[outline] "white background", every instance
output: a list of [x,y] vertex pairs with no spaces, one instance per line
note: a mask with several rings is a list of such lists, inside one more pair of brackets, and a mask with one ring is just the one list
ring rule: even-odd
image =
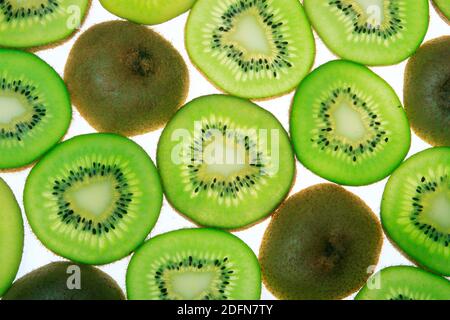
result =
[[[190,90],[188,101],[196,97],[219,92],[191,65],[184,46],[184,29],[187,13],[175,19],[154,27],[158,31],[178,49],[188,64],[190,71]],[[25,214],[23,214],[25,222],[25,245],[22,263],[18,275],[20,277],[37,268],[53,261],[64,260],[46,249],[32,233],[26,220]],[[194,226],[179,215],[164,201],[159,221],[151,233],[152,236],[172,230]],[[53,67],[62,76],[67,57],[74,42],[78,35],[62,46],[36,53]],[[386,181],[385,180],[369,186],[347,188],[351,191],[362,197],[378,216],[381,197]],[[288,121],[289,111],[292,93],[283,97],[257,103],[271,112],[280,120],[288,131]],[[404,62],[398,65],[386,67],[373,68],[373,70],[385,79],[396,91],[400,98],[402,97]],[[257,255],[262,236],[270,220],[267,220],[247,230],[235,233],[249,245]],[[411,263],[400,254],[389,242],[385,240],[378,269],[388,266]],[[10,185],[22,207],[22,194],[24,185],[29,169],[13,173],[0,173],[0,177]],[[81,31],[83,32],[96,23],[118,19],[102,8],[98,1],[94,0],[92,7]],[[325,181],[309,171],[297,162],[297,179],[292,194],[307,187]],[[450,28],[436,13],[430,4],[430,12],[431,20],[426,40],[449,34]],[[115,263],[100,268],[116,279],[125,292],[125,275],[130,256]],[[132,138],[147,151],[153,160],[155,160],[157,144],[161,130],[155,132]],[[76,135],[95,132],[79,114],[74,108],[73,121],[65,140]],[[336,58],[315,35],[317,53],[314,68]],[[412,145],[409,156],[430,147],[413,134]],[[272,295],[264,288],[261,299],[273,299]]]

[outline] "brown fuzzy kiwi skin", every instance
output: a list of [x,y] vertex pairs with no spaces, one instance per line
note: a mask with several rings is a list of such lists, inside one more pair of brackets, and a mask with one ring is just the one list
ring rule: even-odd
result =
[[98,24],[92,27],[80,36],[71,51],[65,69],[65,81],[68,87],[73,103],[81,114],[97,131],[117,133],[127,136],[135,136],[159,129],[165,125],[186,100],[189,88],[189,74],[188,69],[182,57],[172,44],[150,28],[119,19]]
[[[92,6],[92,0],[88,0],[88,5],[86,11],[86,13],[80,23],[80,26],[76,29],[69,35],[67,37],[57,41],[37,46],[25,48],[15,48],[13,49],[25,51],[33,53],[40,51],[52,49],[56,47],[60,46],[73,39],[80,31],[83,26],[85,21],[86,21]],[[11,47],[6,47],[0,46],[0,48],[9,48]]]
[[411,125],[416,134],[425,141],[434,146],[450,146],[450,130],[447,129],[450,122],[450,102],[447,97],[450,93],[450,48],[450,36],[443,36],[426,42],[410,59],[407,64],[405,71],[404,86],[404,101],[405,109]]
[[[357,291],[365,284],[367,280],[372,274],[368,269],[366,273],[360,275],[360,279],[353,285],[343,290],[339,294],[335,292],[326,297],[321,297],[316,294],[312,297],[308,291],[304,295],[300,290],[294,294],[286,292],[271,284],[273,276],[267,267],[265,261],[270,260],[267,256],[266,247],[270,246],[271,237],[280,233],[287,233],[292,230],[285,228],[277,230],[273,227],[286,218],[283,212],[292,209],[293,201],[299,202],[303,205],[295,209],[299,210],[291,215],[294,225],[296,220],[300,218],[302,214],[308,215],[313,215],[316,205],[312,205],[319,192],[327,192],[338,197],[332,201],[331,205],[335,205],[337,210],[339,205],[348,205],[348,201],[352,202],[353,207],[360,207],[358,216],[370,226],[371,231],[372,241],[370,245],[372,257],[363,259],[371,262],[367,266],[375,266],[378,262],[383,243],[382,228],[378,218],[362,199],[346,190],[342,187],[331,183],[325,183],[310,187],[294,195],[285,201],[283,205],[274,213],[273,218],[268,227],[265,233],[260,247],[259,260],[261,265],[263,282],[266,288],[278,298],[284,300],[308,300],[331,299],[335,300],[342,299]],[[327,261],[325,256],[325,259],[319,259],[311,263],[310,273],[319,272],[339,272],[332,269],[336,266]],[[298,245],[302,240],[302,234],[298,234],[298,239],[289,245],[291,253],[298,249]],[[283,260],[283,268],[284,266],[290,260]],[[330,208],[330,215],[336,211]],[[322,285],[318,277],[317,282],[319,286]],[[368,251],[365,251],[364,256],[370,255]],[[314,231],[319,235],[320,229]],[[318,271],[321,267],[324,271]],[[313,255],[314,258],[318,257]]]

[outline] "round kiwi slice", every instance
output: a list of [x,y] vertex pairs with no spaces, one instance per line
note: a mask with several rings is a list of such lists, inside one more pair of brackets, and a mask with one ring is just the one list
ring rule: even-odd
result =
[[450,147],[436,147],[421,152],[411,157],[394,172],[387,183],[383,196],[381,206],[381,215],[383,227],[391,240],[409,257],[415,262],[437,273],[450,276],[450,265],[449,261],[450,251]]
[[401,62],[414,53],[423,40],[428,29],[429,17],[429,7],[428,0],[304,0],[305,10],[313,26],[328,48],[340,57],[367,65],[391,65]]
[[27,180],[24,193],[24,204],[29,223],[37,236],[47,248],[68,259],[87,264],[104,264],[118,260],[128,255],[144,241],[156,222],[162,205],[162,191],[157,171],[152,161],[142,148],[129,139],[114,134],[90,134],[73,138],[57,146],[33,168]]
[[251,249],[241,240],[235,236],[226,232],[213,229],[184,229],[156,236],[144,244],[132,257],[127,272],[126,281],[128,298],[132,300],[254,300],[260,299],[261,289],[261,280],[260,269],[257,258]]
[[98,131],[119,133],[123,135],[131,136],[155,130],[165,125],[186,99],[189,84],[187,67],[181,56],[172,45],[158,34],[147,27],[124,21],[110,21],[93,26],[79,37],[70,54],[65,70],[65,80],[68,86],[73,102],[83,117]]
[[364,66],[349,61],[339,60],[324,64],[311,73],[300,85],[294,98],[291,113],[290,125],[291,135],[298,158],[303,165],[320,176],[336,183],[348,185],[367,185],[385,178],[403,161],[410,147],[411,134],[408,121],[399,99],[393,89],[381,78]]
[[0,0],[0,46],[18,48],[33,48],[46,46],[64,40],[74,33],[80,26],[86,15],[90,5],[90,0],[33,0],[29,1],[17,0]]
[[426,42],[412,57],[408,62],[405,72],[404,93],[404,100],[406,111],[412,127],[418,136],[434,146],[450,146],[450,130],[449,130],[450,118],[450,36],[444,36]]
[[223,90],[236,96],[255,99],[272,97],[281,95],[293,90],[306,75],[312,66],[315,53],[315,44],[310,25],[299,0],[198,0],[191,11],[186,27],[186,47],[192,61],[212,82]]
[[22,256],[24,237],[24,230],[21,212],[13,193],[4,181],[0,178],[0,222],[0,262],[0,297],[6,292],[13,282],[18,271]]
[[415,267],[407,266],[392,266],[384,269],[374,275],[355,297],[356,300],[450,300],[450,281],[436,275]]
[[118,16],[129,20],[138,23],[152,25],[163,23],[176,17],[187,11],[192,7],[196,0],[172,0],[169,4],[166,0],[100,0],[100,2],[105,9]]
[[157,162],[166,196],[169,202],[180,212],[202,226],[236,229],[248,226],[264,218],[275,210],[287,195],[293,183],[295,172],[295,160],[287,133],[275,117],[270,113],[247,100],[223,95],[212,95],[198,98],[190,102],[178,112],[165,128],[160,139],[157,152]]
[[84,265],[79,265],[72,262],[54,262],[35,270],[16,281],[3,298],[3,300],[126,300],[123,292],[114,279],[107,274],[95,267]]
[[437,11],[444,20],[449,24],[450,22],[450,2],[447,0],[432,0],[432,2]]
[[378,261],[382,245],[382,231],[378,219],[368,206],[358,197],[338,185],[328,184],[320,184],[308,188],[292,196],[278,209],[264,235],[260,250],[260,260],[264,284],[277,298],[292,300],[306,299],[307,300],[338,299],[346,297],[363,286]]
[[71,105],[68,92],[61,78],[51,67],[35,55],[18,50],[0,49],[0,169],[11,169],[25,166],[35,161],[58,142],[65,134],[69,126],[72,116]]

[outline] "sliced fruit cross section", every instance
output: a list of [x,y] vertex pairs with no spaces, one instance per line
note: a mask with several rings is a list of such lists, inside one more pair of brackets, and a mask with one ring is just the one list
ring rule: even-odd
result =
[[321,38],[332,51],[342,58],[368,65],[386,65],[395,64],[400,62],[413,54],[423,40],[428,29],[429,15],[428,0],[422,0],[412,1],[408,0],[305,0],[304,4],[306,12],[313,26]]
[[163,131],[158,147],[157,161],[166,195],[170,203],[180,212],[200,225],[230,229],[245,227],[262,219],[274,211],[287,195],[293,182],[295,167],[292,149],[286,132],[273,115],[248,101],[229,96],[213,95],[195,99],[180,110]]
[[383,179],[397,167],[405,157],[410,147],[410,131],[408,121],[399,99],[393,89],[381,78],[364,66],[344,60],[337,60],[322,65],[310,74],[300,85],[294,98],[291,112],[290,127],[293,142],[299,161],[313,172],[331,181],[348,185],[366,185]]
[[39,58],[32,54],[20,51],[5,49],[0,49],[0,169],[8,169],[21,167],[31,163],[41,156],[59,141],[67,131],[72,116],[69,95],[63,81],[53,69]]
[[20,208],[11,190],[4,181],[0,178],[0,262],[0,297],[7,291],[13,282],[19,268],[22,256],[24,237],[24,230],[22,217]]
[[383,225],[387,234],[395,244],[415,262],[437,273],[449,276],[450,270],[450,147],[436,147],[421,152],[411,157],[394,172],[386,185],[381,206],[381,216]]
[[188,52],[194,64],[198,66],[212,82],[225,91],[234,95],[247,98],[261,98],[277,96],[293,90],[309,71],[313,63],[315,47],[311,29],[300,2],[296,0],[198,0],[191,12],[186,28],[186,43]]
[[260,298],[261,290],[261,279],[258,261],[251,249],[240,239],[226,232],[213,229],[184,229],[156,236],[144,244],[133,256],[128,267],[126,281],[128,298],[134,300],[255,300]]
[[33,230],[41,241],[51,250],[62,256],[78,262],[90,264],[104,264],[120,259],[127,255],[143,242],[158,218],[162,203],[162,192],[156,168],[144,150],[127,138],[110,134],[92,134],[73,138],[59,145],[34,167],[26,183],[24,198],[25,207],[28,219]]
[[42,46],[50,44],[64,39],[68,37],[79,28],[90,6],[90,0],[2,0],[0,3],[0,46],[19,48],[24,48]]

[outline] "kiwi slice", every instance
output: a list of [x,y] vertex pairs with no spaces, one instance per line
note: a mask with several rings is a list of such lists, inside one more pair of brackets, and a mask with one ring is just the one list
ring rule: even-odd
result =
[[312,66],[315,54],[315,44],[310,25],[299,0],[198,0],[190,13],[186,27],[186,47],[192,61],[206,76],[213,83],[225,91],[236,96],[255,99],[278,96],[293,90],[306,75]]
[[278,209],[264,235],[260,250],[260,260],[264,284],[277,298],[291,300],[307,300],[338,299],[346,297],[363,286],[378,261],[382,245],[382,232],[380,223],[374,213],[360,198],[337,185],[329,184],[320,184],[308,188],[292,196]]
[[29,1],[17,0],[0,0],[0,46],[16,48],[33,48],[45,46],[61,41],[69,37],[79,28],[85,17],[90,5],[90,0],[33,0]]
[[387,183],[383,196],[381,206],[381,216],[384,229],[391,240],[413,261],[437,273],[450,276],[450,265],[449,261],[450,251],[450,147],[436,147],[421,152],[411,157],[394,172]]
[[22,256],[24,237],[24,230],[21,212],[18,204],[11,190],[5,182],[0,177],[0,222],[0,262],[0,297],[6,292],[13,282],[18,271]]
[[183,229],[156,236],[144,244],[132,257],[127,272],[126,281],[128,298],[132,300],[256,300],[260,298],[261,290],[261,282],[260,269],[257,258],[251,249],[241,240],[235,236],[226,232],[213,229]]
[[100,2],[105,9],[118,16],[137,23],[152,25],[163,23],[176,17],[189,10],[194,4],[196,0],[173,0],[169,2],[165,0],[100,0]]
[[97,268],[86,265],[80,265],[70,262],[54,262],[35,270],[16,281],[3,298],[3,300],[126,300],[123,292],[114,279],[107,274]]
[[287,195],[293,183],[295,172],[295,160],[288,136],[283,127],[273,115],[247,100],[223,95],[212,95],[198,98],[190,102],[178,112],[165,128],[160,139],[157,152],[157,161],[165,193],[169,202],[179,211],[199,225],[229,229],[243,228],[259,221],[274,211]]
[[429,7],[428,0],[304,0],[305,10],[313,26],[328,48],[340,57],[367,65],[391,65],[401,62],[414,53],[423,40],[428,29],[429,19]]
[[412,127],[417,134],[423,139],[434,146],[450,146],[450,130],[449,130],[450,118],[450,36],[444,36],[426,42],[412,57],[408,62],[405,72],[404,91],[404,100],[406,111]]
[[104,264],[118,260],[128,255],[145,240],[157,220],[162,204],[162,191],[157,171],[152,161],[142,148],[129,139],[114,134],[90,134],[73,138],[57,146],[33,168],[27,180],[24,193],[24,204],[29,223],[37,236],[47,248],[64,257],[77,262],[89,264]]
[[340,184],[351,185],[367,185],[385,178],[403,161],[410,147],[410,130],[408,121],[399,99],[393,89],[381,78],[364,66],[349,61],[339,60],[324,64],[311,73],[300,85],[294,98],[291,113],[290,125],[291,135],[298,158],[303,165],[323,178]]
[[33,162],[40,157],[60,140],[68,129],[72,116],[71,104],[67,90],[61,78],[51,67],[35,55],[18,50],[0,49],[0,169],[11,169],[25,166]]
[[123,135],[131,136],[155,130],[165,125],[186,99],[189,84],[187,67],[181,56],[171,44],[157,33],[146,27],[123,21],[110,21],[93,26],[79,37],[70,54],[65,69],[65,80],[68,86],[73,102],[83,117],[98,131],[119,133]]
[[447,0],[432,0],[432,2],[437,11],[442,18],[449,24],[450,22],[450,2]]
[[450,281],[436,275],[415,267],[407,266],[392,266],[384,269],[374,275],[355,297],[356,300],[450,300]]

